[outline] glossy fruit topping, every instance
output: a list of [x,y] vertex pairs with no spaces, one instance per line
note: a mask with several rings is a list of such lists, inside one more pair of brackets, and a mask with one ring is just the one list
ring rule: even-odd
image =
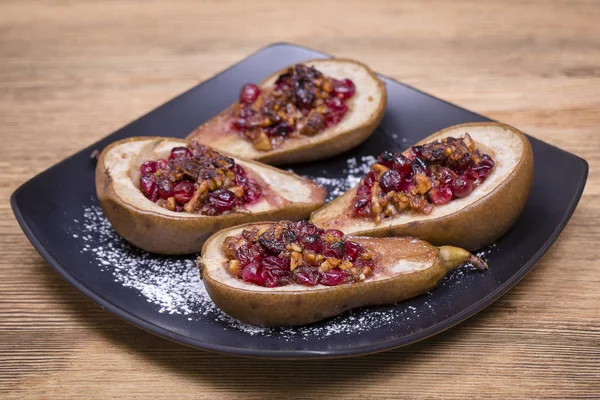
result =
[[423,145],[412,147],[403,153],[383,152],[368,172],[361,180],[354,200],[352,212],[355,217],[372,218],[378,223],[384,218],[392,217],[403,211],[411,211],[427,214],[433,211],[433,207],[446,204],[454,199],[463,198],[467,196],[486,179],[494,167],[494,161],[489,155],[480,153],[475,147],[475,143],[467,133],[463,138],[447,138]]
[[232,115],[232,128],[240,132],[243,137],[252,142],[254,148],[260,151],[267,151],[277,147],[288,137],[314,136],[323,130],[340,122],[349,110],[347,102],[354,94],[356,90],[354,83],[350,79],[337,80],[324,75],[313,67],[297,64],[279,76],[273,88],[262,90],[254,84],[248,83],[241,88],[239,102]]
[[176,212],[184,211],[206,215],[219,215],[242,208],[258,200],[262,195],[262,189],[255,180],[249,177],[244,169],[232,159],[224,156],[205,146],[196,144],[175,147],[171,150],[168,161],[164,159],[144,161],[140,167],[140,189],[143,195],[160,206]]
[[308,286],[322,285],[333,286],[363,281],[373,274],[377,257],[372,251],[355,242],[348,240],[340,230],[321,230],[308,221],[293,222],[281,221],[266,228],[260,229],[256,227],[244,230],[240,235],[227,237],[223,243],[222,250],[227,258],[226,267],[233,276],[250,283],[268,287],[283,286],[292,283],[296,283]]
[[240,103],[250,104],[254,103],[257,99],[261,92],[260,88],[254,84],[248,83],[243,86],[240,92]]

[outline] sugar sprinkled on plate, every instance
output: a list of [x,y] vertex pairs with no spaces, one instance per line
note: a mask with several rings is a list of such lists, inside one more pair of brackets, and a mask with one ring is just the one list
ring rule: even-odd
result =
[[[82,218],[74,221],[79,228],[77,232],[71,232],[73,238],[80,243],[80,251],[92,254],[93,264],[104,272],[112,274],[114,282],[131,289],[133,293],[153,305],[158,313],[183,316],[187,321],[200,321],[209,319],[223,324],[223,329],[235,329],[249,335],[276,336],[285,340],[316,338],[323,338],[339,334],[356,334],[382,326],[401,323],[419,317],[422,313],[435,314],[435,309],[432,305],[433,300],[429,298],[422,309],[407,305],[388,306],[353,310],[323,322],[303,327],[285,328],[266,328],[249,325],[234,319],[220,311],[210,299],[200,278],[194,255],[186,256],[164,256],[148,253],[134,247],[121,238],[113,229],[100,208],[96,204],[84,207]],[[347,168],[343,171],[344,179],[320,177],[311,178],[326,187],[329,192],[328,201],[338,196],[358,183],[361,178],[375,161],[375,157],[362,157],[360,161],[355,158],[347,159]]]
[[217,308],[210,299],[200,278],[195,262],[195,256],[164,256],[147,253],[130,245],[115,232],[98,205],[84,207],[80,237],[82,241],[81,252],[90,252],[97,267],[112,275],[115,282],[137,291],[137,294],[156,307],[157,312],[174,315],[180,315],[191,321],[209,318],[223,323],[224,329],[236,329],[250,335],[279,336],[286,340],[301,338],[322,338],[337,334],[346,334],[357,333],[396,321],[403,315],[407,316],[419,313],[414,307],[384,307],[358,310],[338,316],[323,323],[297,328],[266,328],[249,325],[229,317]]

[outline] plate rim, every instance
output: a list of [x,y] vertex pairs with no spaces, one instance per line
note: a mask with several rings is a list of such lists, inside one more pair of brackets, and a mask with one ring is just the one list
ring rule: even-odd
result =
[[[90,289],[66,270],[50,251],[33,232],[19,206],[17,197],[22,190],[34,180],[84,151],[94,148],[98,143],[119,132],[149,114],[158,110],[179,97],[197,88],[206,82],[215,78],[259,53],[273,47],[291,47],[318,53],[326,57],[332,57],[329,54],[300,45],[284,42],[275,42],[259,49],[194,86],[186,90],[92,144],[72,154],[30,178],[16,189],[10,197],[11,208],[19,225],[33,246],[53,269],[78,291],[102,308],[107,310],[121,319],[145,331],[171,341],[194,348],[221,354],[233,355],[251,358],[302,359],[310,359],[339,358],[371,354],[394,349],[426,339],[453,327],[483,310],[505,294],[529,273],[542,259],[567,225],[579,202],[584,191],[589,171],[589,165],[585,159],[540,140],[533,138],[572,157],[583,166],[583,171],[578,184],[578,190],[572,199],[563,217],[543,245],[517,272],[513,274],[501,285],[481,299],[438,323],[399,338],[379,343],[329,351],[305,350],[283,350],[255,349],[217,344],[185,336],[143,319],[111,302],[98,293]],[[406,87],[473,114],[483,116],[382,74],[377,74],[397,84]]]

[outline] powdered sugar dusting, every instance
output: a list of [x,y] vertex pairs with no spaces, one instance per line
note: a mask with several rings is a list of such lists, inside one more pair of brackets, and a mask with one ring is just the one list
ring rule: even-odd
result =
[[346,160],[347,166],[339,174],[344,178],[310,177],[315,182],[327,188],[328,194],[326,201],[330,201],[341,195],[351,188],[357,185],[362,177],[369,172],[371,166],[376,162],[376,158],[372,156],[362,156],[359,161],[355,156]]
[[278,336],[288,340],[302,338],[324,338],[336,334],[356,333],[388,324],[402,316],[413,317],[419,312],[414,308],[389,307],[361,310],[341,315],[322,324],[297,328],[262,328],[243,323],[228,316],[219,310],[211,301],[200,278],[195,261],[196,256],[162,256],[148,253],[138,249],[127,243],[115,232],[99,207],[95,205],[84,207],[83,220],[79,225],[81,232],[72,234],[78,236],[82,243],[81,251],[91,253],[93,257],[93,263],[104,272],[112,274],[114,281],[125,287],[133,289],[148,302],[156,306],[157,312],[162,313],[183,315],[190,321],[208,318],[224,323],[224,328],[234,328],[251,335]]
[[422,312],[433,313],[433,308],[427,305],[422,311],[410,306],[381,307],[357,310],[339,316],[320,324],[297,328],[262,328],[243,323],[228,316],[219,310],[211,301],[200,278],[195,262],[195,256],[176,257],[150,254],[136,248],[124,241],[113,229],[99,207],[95,205],[84,208],[82,221],[79,225],[78,240],[81,244],[81,251],[89,253],[93,256],[93,264],[103,271],[112,275],[114,281],[125,287],[135,290],[139,295],[156,307],[156,311],[160,313],[181,315],[191,321],[209,318],[223,323],[224,329],[233,328],[250,335],[277,336],[285,340],[316,338],[324,338],[337,334],[349,334],[358,333],[404,320],[408,321],[419,316]]
[[[124,287],[134,290],[140,296],[155,307],[158,313],[180,315],[190,321],[212,320],[223,324],[223,329],[236,329],[248,335],[276,336],[284,340],[291,340],[328,337],[341,334],[356,334],[386,326],[395,326],[435,314],[435,302],[429,293],[426,301],[418,308],[406,303],[394,306],[360,309],[351,311],[321,323],[299,328],[264,328],[245,324],[226,315],[215,306],[208,295],[202,282],[195,262],[196,256],[162,256],[148,253],[134,247],[121,238],[113,229],[94,199],[94,204],[83,208],[82,218],[74,220],[76,228],[69,232],[74,241],[80,244],[80,252],[91,253],[94,266],[111,275],[114,281]],[[340,174],[345,178],[310,177],[329,190],[328,202],[357,184],[362,176],[368,172],[371,165],[377,160],[373,156],[347,159],[347,166]],[[460,270],[449,276],[445,281],[456,283],[460,281],[465,274]],[[477,255],[482,258],[493,250],[487,249]]]

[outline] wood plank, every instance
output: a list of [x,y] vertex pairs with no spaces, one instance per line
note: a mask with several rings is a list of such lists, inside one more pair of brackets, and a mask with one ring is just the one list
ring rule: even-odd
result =
[[[600,394],[600,264],[600,210],[600,7],[597,1],[473,1],[307,1],[290,4],[268,0],[250,2],[192,1],[151,2],[133,1],[4,1],[0,3],[0,171],[0,353],[0,398],[77,398],[105,396],[139,398],[313,398],[317,397],[364,398],[598,398]],[[22,182],[274,40],[296,42],[340,56],[361,59],[377,71],[479,113],[515,125],[534,136],[585,158],[590,164],[590,176],[581,204],[558,241],[536,269],[499,301],[466,322],[442,334],[406,348],[354,359],[300,362],[247,360],[197,351],[163,340],[129,325],[90,302],[53,272],[29,243],[16,223],[8,202],[9,196]]]

